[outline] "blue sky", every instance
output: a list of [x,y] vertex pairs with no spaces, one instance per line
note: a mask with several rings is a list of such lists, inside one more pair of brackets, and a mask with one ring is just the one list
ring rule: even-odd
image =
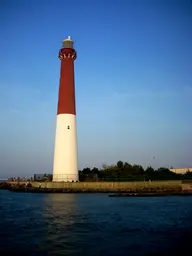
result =
[[59,84],[60,61],[57,56],[63,39],[70,35],[74,41],[78,56],[75,63],[76,99],[77,113],[78,143],[79,168],[95,166],[99,167],[103,164],[112,164],[119,160],[127,161],[132,164],[152,165],[154,167],[164,166],[183,167],[192,167],[192,58],[192,41],[191,36],[192,14],[192,4],[190,0],[100,0],[94,1],[36,0],[32,1],[16,0],[2,0],[0,4],[1,53],[0,64],[1,69],[0,84],[0,112],[1,116],[0,129],[0,173],[3,177],[20,175],[27,176],[36,173],[52,173],[58,88]]

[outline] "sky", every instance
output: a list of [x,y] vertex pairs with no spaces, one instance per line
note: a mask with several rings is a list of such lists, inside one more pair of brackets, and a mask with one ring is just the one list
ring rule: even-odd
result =
[[31,176],[35,173],[52,173],[60,66],[58,54],[63,39],[70,35],[74,43],[78,56],[75,62],[75,76],[77,119],[78,151],[79,169],[86,167],[100,167],[104,164],[114,164],[119,160],[126,161],[132,164],[140,164],[145,168],[150,165],[156,168],[161,166],[178,168],[185,167],[192,167],[192,40],[191,36],[192,20],[192,0],[80,0],[35,0],[31,1],[19,0],[1,0],[0,5],[0,28],[1,32],[0,47],[1,51],[0,64],[0,113],[1,117],[0,126],[0,178],[15,176]]

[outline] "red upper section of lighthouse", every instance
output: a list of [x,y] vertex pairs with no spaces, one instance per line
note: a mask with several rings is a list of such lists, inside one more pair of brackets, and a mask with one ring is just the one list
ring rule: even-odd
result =
[[70,57],[74,59],[74,61],[77,57],[76,51],[74,49],[70,48],[62,48],[59,52],[59,58],[61,59]]
[[58,109],[57,114],[76,114],[75,97],[75,93],[74,72],[74,61],[77,57],[76,52],[73,48],[62,48],[59,52],[59,57],[61,60],[60,81],[59,91],[58,104]]

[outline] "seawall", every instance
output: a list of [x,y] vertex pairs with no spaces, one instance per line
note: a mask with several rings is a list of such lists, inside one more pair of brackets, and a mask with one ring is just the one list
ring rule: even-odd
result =
[[64,193],[133,193],[164,193],[188,193],[188,192],[192,193],[192,181],[188,181],[184,182],[180,180],[175,181],[171,180],[169,181],[155,181],[123,182],[79,182],[75,183],[63,182],[30,182],[29,186],[26,186],[26,182],[10,182],[3,184],[0,188],[9,189],[13,191],[38,192],[49,192],[57,193],[55,192]]
[[61,190],[61,188],[63,192],[142,192],[149,191],[153,192],[158,191],[180,191],[182,190],[181,181],[154,181],[150,182],[79,182],[75,183],[61,182],[33,182],[31,183],[33,188],[49,189],[57,190],[57,189]]

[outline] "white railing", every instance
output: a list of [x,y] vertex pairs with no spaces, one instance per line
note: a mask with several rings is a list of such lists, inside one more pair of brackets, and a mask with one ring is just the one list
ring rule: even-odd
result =
[[65,182],[78,182],[79,180],[78,174],[74,175],[75,174],[53,174],[53,181],[60,182],[64,181]]

